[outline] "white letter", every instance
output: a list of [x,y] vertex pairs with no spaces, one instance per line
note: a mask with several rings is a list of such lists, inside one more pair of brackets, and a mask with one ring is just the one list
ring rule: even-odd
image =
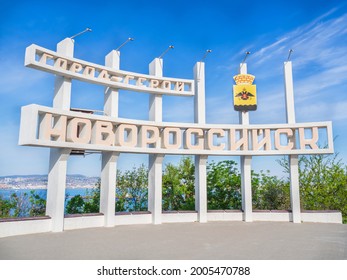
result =
[[61,141],[61,142],[65,141],[66,135],[66,131],[67,117],[65,116],[54,116],[53,118],[51,113],[46,113],[43,118],[40,124],[39,139],[49,141]]
[[160,81],[156,80],[152,79],[154,80],[150,80],[150,87],[153,88],[158,88],[160,83],[158,82]]
[[129,84],[129,81],[134,79],[134,76],[128,75],[127,74],[124,78],[123,83],[128,84]]
[[239,140],[236,141],[236,130],[234,129],[230,129],[229,138],[229,149],[232,150],[236,150],[240,148],[240,150],[248,150],[248,133],[247,129],[237,130],[239,133]]
[[178,91],[184,91],[184,83],[182,82],[176,82],[175,86],[175,90]]
[[225,131],[222,129],[212,128],[208,130],[207,137],[207,148],[210,150],[224,150],[225,146],[224,142],[218,145],[214,145],[213,142],[213,136],[214,134],[217,135],[218,138],[223,138],[225,135]]
[[138,77],[137,80],[136,85],[139,86],[146,86],[142,83],[146,81],[146,78]]
[[[294,145],[293,141],[292,140],[293,133],[292,129],[288,129],[290,128],[286,129],[277,129],[275,132],[275,148],[278,150],[289,150],[293,149]],[[280,137],[281,134],[285,134],[287,135],[288,143],[286,146],[282,145],[281,146],[281,141]]]
[[[186,130],[185,137],[185,149],[202,150],[204,147],[204,132],[202,129],[194,128],[189,128]],[[197,144],[195,145],[192,144],[192,135],[195,135]]]
[[318,129],[317,127],[313,127],[311,128],[312,134],[312,138],[310,139],[305,139],[305,128],[299,128],[300,145],[300,149],[305,150],[306,146],[307,145],[308,145],[312,148],[310,149],[319,149],[319,148],[316,143],[317,143],[318,139]]
[[147,148],[147,145],[150,144],[154,144],[155,148],[157,148],[159,145],[159,141],[158,143],[159,137],[159,131],[158,127],[150,126],[143,126],[140,128],[139,137],[139,141],[140,147],[145,148]]
[[115,140],[115,136],[113,130],[113,126],[111,122],[101,121],[96,121],[93,127],[92,136],[92,142],[93,144],[110,146],[114,145]]
[[72,63],[72,64],[69,70],[72,72],[78,73],[79,72],[82,70],[82,65],[78,63],[74,63],[76,62]]
[[94,78],[95,76],[95,69],[94,67],[86,66],[83,72],[84,77],[85,76]]
[[66,70],[67,70],[67,61],[66,59],[58,58],[57,58],[54,64],[54,67],[59,68]]
[[[120,124],[117,128],[115,136],[115,144],[118,146],[135,147],[137,144],[137,128],[135,125],[125,124]],[[127,138],[125,141],[125,132],[127,132]]]
[[77,118],[73,118],[68,122],[67,129],[67,141],[75,143],[87,144],[90,142],[91,136],[91,121],[87,119]]
[[162,89],[172,90],[171,89],[171,82],[169,81],[163,81],[161,85]]
[[109,76],[107,71],[106,70],[102,70],[102,72],[101,70],[98,76],[99,79],[109,79]]
[[[182,139],[181,133],[181,129],[177,128],[173,128],[167,127],[169,128],[165,128],[162,133],[162,147],[166,149],[178,149],[181,147]],[[173,142],[174,143],[170,144],[170,134],[171,134],[173,138]]]
[[[270,129],[252,129],[252,138],[253,150],[258,150],[264,146],[264,150],[271,150],[271,138]],[[264,133],[264,137],[259,142],[258,140],[258,136],[263,135]],[[264,132],[265,130],[265,134]]]
[[41,58],[40,58],[39,62],[43,64],[47,64],[47,59],[53,59],[53,56],[46,53],[43,53]]

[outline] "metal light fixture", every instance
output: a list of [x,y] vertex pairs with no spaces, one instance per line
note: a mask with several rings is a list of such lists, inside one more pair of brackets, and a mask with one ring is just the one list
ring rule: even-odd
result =
[[116,51],[119,51],[120,47],[121,48],[129,42],[132,41],[134,41],[134,38],[129,37],[129,38],[116,49]]
[[201,60],[201,62],[204,61],[208,54],[212,52],[212,51],[213,50],[210,49],[206,50],[206,51],[204,55]]
[[169,50],[175,48],[173,47],[175,46],[171,45],[157,58],[162,58]]
[[290,61],[290,58],[293,51],[293,49],[290,49],[289,52],[288,56],[287,61]]
[[70,38],[70,39],[74,39],[74,38],[87,32],[92,32],[92,29],[88,28],[86,28],[86,29],[76,34],[71,37]]
[[247,51],[245,54],[245,56],[241,64],[241,65],[244,64],[249,54],[251,54],[251,52]]

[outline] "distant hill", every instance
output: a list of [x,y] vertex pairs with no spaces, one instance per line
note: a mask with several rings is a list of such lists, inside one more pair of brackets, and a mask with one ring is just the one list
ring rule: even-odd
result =
[[[48,175],[11,175],[9,176],[0,176],[0,188],[5,189],[12,189],[10,188],[20,189],[24,188],[28,189],[47,188],[47,181]],[[66,188],[90,188],[94,187],[97,182],[99,181],[100,177],[89,177],[84,175],[76,174],[67,175],[66,182]]]

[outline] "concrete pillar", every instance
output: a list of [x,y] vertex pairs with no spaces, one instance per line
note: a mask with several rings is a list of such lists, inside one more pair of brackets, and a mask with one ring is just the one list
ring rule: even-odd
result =
[[148,181],[149,185],[148,196],[148,209],[152,214],[152,220],[153,224],[162,224],[162,166],[164,155],[154,154],[155,155],[150,155],[149,160],[149,172]]
[[[119,102],[119,94],[118,89],[117,89],[106,87],[105,91],[104,100],[104,115],[109,116],[117,118],[119,117],[119,110],[118,106]],[[117,51],[113,50],[108,54],[106,55],[105,60],[105,66],[118,70],[120,69],[120,51]]]
[[112,152],[103,152],[102,155],[101,179],[100,198],[100,212],[104,214],[104,226],[109,227],[114,226],[115,222],[115,205],[116,187],[116,183],[117,161],[120,153]]
[[241,170],[241,186],[242,200],[243,220],[246,222],[251,222],[253,221],[252,214],[252,199],[251,178],[251,166],[252,156],[241,156],[240,160]]
[[[251,173],[251,166],[252,156],[240,156],[241,174],[241,186],[242,200],[243,220],[246,222],[253,222],[252,211],[252,196]],[[249,120],[249,112],[239,112],[239,123],[243,125],[249,125],[250,121]],[[247,74],[247,65],[248,64],[244,63],[240,65],[240,74]]]
[[[62,76],[56,76],[55,80],[54,91],[53,107],[66,110],[70,110],[71,96],[71,85],[72,83],[71,78],[66,78]],[[71,38],[66,38],[57,44],[57,53],[70,57],[73,57],[74,49],[74,42]]]
[[[47,192],[46,209],[46,215],[50,216],[52,220],[52,232],[58,232],[63,231],[64,227],[65,192],[66,184],[67,163],[71,150],[72,149],[55,148],[51,148],[50,152],[48,178]],[[55,80],[53,107],[65,110],[70,110],[71,94],[71,79],[60,76],[57,76]],[[66,56],[73,57],[74,43],[72,39],[66,38],[57,44],[57,51],[58,53]]]
[[[162,95],[156,94],[150,94],[149,97],[149,120],[152,121],[158,122],[162,122]],[[158,77],[163,77],[163,59],[159,58],[155,58],[149,65],[149,74]]]
[[289,156],[290,178],[290,197],[291,201],[292,215],[293,223],[301,223],[301,219],[300,198],[299,177],[299,168],[298,155],[291,155]]
[[[300,195],[299,182],[299,172],[298,155],[290,155],[289,158],[290,180],[290,193],[292,213],[293,223],[301,223]],[[284,64],[284,71],[286,103],[286,111],[287,123],[292,124],[296,124],[295,116],[294,95],[293,84],[292,69],[292,65],[291,61],[285,61]],[[290,141],[293,141],[295,146],[295,137]]]
[[[198,213],[198,220],[201,224],[207,222],[207,173],[206,166],[208,157],[204,156],[196,155],[195,158],[195,209]],[[206,124],[205,109],[205,66],[204,62],[196,62],[194,69],[195,90],[194,101],[194,119],[195,123],[202,124]]]
[[[117,161],[119,156],[119,152],[102,152],[101,180],[100,193],[100,212],[104,214],[104,226],[109,227],[114,226],[115,222],[115,211],[116,183]],[[106,87],[105,91],[104,100],[104,115],[116,118],[118,118],[118,114],[119,94],[118,89]],[[120,52],[113,50],[105,57],[105,66],[118,70],[120,66]]]
[[[149,165],[148,188],[148,209],[152,214],[152,218],[153,224],[161,224],[162,220],[161,218],[162,214],[162,176],[163,164],[164,155],[158,154],[149,154]],[[162,122],[162,95],[154,94],[150,94],[149,99],[149,120],[156,122]],[[163,60],[159,58],[155,58],[149,65],[149,74],[158,77],[163,77]]]
[[205,124],[206,122],[205,96],[205,63],[203,62],[197,62],[194,67],[195,92],[194,99],[194,119],[195,123],[201,124]]
[[67,167],[67,161],[69,157],[71,150],[69,149],[63,149],[52,148],[50,151],[49,163],[48,184],[47,189],[46,210],[46,214],[52,218],[52,232],[59,232],[63,231],[64,227],[64,220],[65,198],[66,177]]
[[206,223],[207,221],[207,179],[206,181],[207,175],[207,168],[206,170],[207,161],[208,157],[200,155],[201,156],[195,156],[195,208],[198,213],[198,221],[201,223]]

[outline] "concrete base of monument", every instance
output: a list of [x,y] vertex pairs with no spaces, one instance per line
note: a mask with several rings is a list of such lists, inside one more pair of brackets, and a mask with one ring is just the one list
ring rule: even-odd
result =
[[103,227],[104,223],[104,216],[101,212],[96,214],[81,214],[65,215],[64,222],[64,230],[77,229],[89,228],[96,227]]
[[30,234],[39,233],[50,232],[52,227],[52,222],[50,217],[46,216],[44,217],[26,218],[4,219],[0,219],[0,237],[12,236]]
[[210,221],[242,221],[243,219],[243,212],[239,210],[208,210],[207,216],[207,220]]
[[[0,237],[12,236],[39,233],[50,232],[52,228],[52,221],[50,217],[46,216],[44,217],[21,218],[5,219],[0,219]],[[102,213],[94,214],[66,215],[64,219],[64,230],[69,230],[91,228],[104,227],[105,217]],[[131,225],[152,224],[153,219],[151,213],[147,211],[141,212],[117,212],[114,217],[112,226]],[[301,211],[301,218],[302,222],[325,223],[331,223],[342,224],[342,214],[338,211],[306,211]],[[292,214],[290,211],[274,210],[253,210],[252,215],[253,221],[284,222],[292,222]],[[198,213],[195,211],[163,211],[161,219],[163,223],[189,223],[198,222]],[[209,210],[207,213],[207,222],[220,221],[243,221],[243,212],[239,210]]]
[[302,211],[301,215],[302,219],[303,222],[307,222],[326,223],[342,223],[342,216],[341,212],[332,210],[324,210],[326,211],[315,210],[309,211],[311,210],[304,210],[306,211]]
[[165,211],[167,212],[163,212],[162,218],[162,222],[165,223],[169,223],[188,222],[197,222],[198,220],[198,213],[195,211]]
[[117,226],[123,225],[127,225],[140,224],[138,225],[145,224],[151,224],[152,222],[152,215],[150,212],[146,211],[143,211],[139,212],[116,212],[116,214],[114,220],[114,225]]

